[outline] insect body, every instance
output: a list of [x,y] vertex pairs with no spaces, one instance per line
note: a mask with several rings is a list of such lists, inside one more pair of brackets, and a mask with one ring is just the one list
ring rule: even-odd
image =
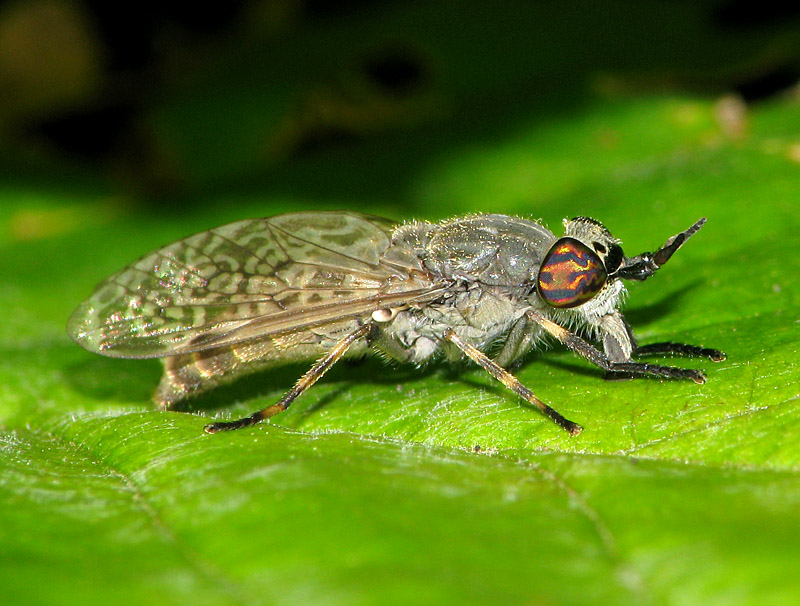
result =
[[[377,350],[394,359],[419,365],[440,356],[453,360],[467,356],[574,436],[583,429],[545,404],[505,369],[548,335],[605,370],[609,377],[655,376],[705,382],[703,372],[634,361],[639,355],[676,354],[723,360],[722,351],[666,342],[640,347],[619,309],[624,290],[623,280],[643,280],[654,274],[705,222],[705,218],[668,240],[658,251],[626,258],[617,239],[599,222],[582,216],[565,222],[565,237],[558,238],[537,222],[503,215],[476,215],[438,223],[416,222],[399,225],[385,219],[347,212],[292,213],[234,223],[186,238],[151,253],[101,283],[92,296],[75,310],[68,323],[69,334],[85,349],[108,356],[126,358],[164,357],[165,371],[154,400],[163,408],[172,409],[184,399],[243,373],[279,363],[318,358],[317,362],[277,403],[240,420],[206,425],[207,433],[245,427],[282,411],[342,357]],[[563,326],[582,327],[600,349]],[[486,354],[500,347],[492,359]]]

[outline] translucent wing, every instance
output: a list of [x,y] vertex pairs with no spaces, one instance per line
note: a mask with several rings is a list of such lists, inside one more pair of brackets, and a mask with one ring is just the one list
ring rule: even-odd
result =
[[195,235],[162,248],[146,256],[101,283],[90,298],[77,308],[68,322],[68,333],[85,349],[108,356],[131,358],[163,357],[231,346],[257,339],[355,317],[367,317],[378,308],[431,301],[440,295],[444,286],[433,282],[414,255],[393,251],[391,264],[384,259],[395,224],[389,220],[346,212],[308,212],[237,222]]

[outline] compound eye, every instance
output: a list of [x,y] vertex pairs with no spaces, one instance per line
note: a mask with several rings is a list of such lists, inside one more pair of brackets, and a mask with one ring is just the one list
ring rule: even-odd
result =
[[540,268],[537,285],[540,296],[550,305],[557,308],[570,308],[578,306],[593,298],[604,287],[607,277],[607,272],[601,260],[595,252],[576,239],[565,237],[558,240],[546,255]]

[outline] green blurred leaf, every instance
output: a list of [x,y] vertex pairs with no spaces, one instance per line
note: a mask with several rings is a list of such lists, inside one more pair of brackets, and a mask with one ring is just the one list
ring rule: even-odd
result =
[[[558,348],[530,356],[517,375],[546,401],[587,429],[573,439],[476,369],[389,367],[376,360],[337,368],[273,423],[213,437],[201,433],[207,416],[152,411],[149,398],[160,373],[158,362],[112,360],[90,355],[69,342],[62,327],[70,311],[102,277],[165,241],[233,219],[301,206],[301,201],[240,200],[239,206],[183,219],[108,209],[103,193],[69,207],[91,220],[64,222],[64,205],[47,196],[9,191],[1,253],[0,432],[0,580],[8,604],[156,603],[239,604],[351,603],[784,604],[800,600],[800,587],[793,572],[800,560],[800,430],[797,381],[799,226],[793,193],[800,188],[797,153],[800,107],[787,101],[761,107],[752,114],[746,139],[727,141],[713,121],[713,104],[698,99],[660,98],[600,102],[577,119],[554,120],[546,129],[521,126],[511,137],[483,151],[459,151],[431,166],[408,203],[412,211],[448,201],[432,212],[504,211],[543,217],[554,228],[563,215],[596,215],[624,240],[627,252],[651,249],[702,215],[709,223],[653,280],[632,286],[627,312],[642,342],[673,340],[719,347],[729,354],[724,363],[677,359],[674,363],[707,370],[706,385],[652,380],[606,383],[597,369]],[[271,403],[300,375],[302,365],[256,374],[197,401],[202,415],[237,416]],[[15,228],[32,211],[65,227],[37,234]]]
[[[514,8],[484,2],[379,4],[294,22],[297,3],[276,4],[284,19],[264,37],[253,19],[240,35],[180,54],[139,80],[146,93],[122,101],[147,102],[108,163],[144,191],[180,191],[184,201],[129,199],[69,165],[44,167],[28,148],[3,140],[4,167],[27,166],[27,176],[0,182],[0,597],[2,604],[558,604],[792,604],[800,601],[798,368],[800,237],[800,106],[790,97],[743,108],[697,96],[642,93],[653,89],[727,90],[765,74],[797,73],[798,38],[790,17],[759,27],[737,4],[604,2],[532,3]],[[314,208],[347,208],[398,218],[434,219],[470,212],[508,212],[541,219],[556,231],[563,216],[594,215],[623,240],[627,253],[650,250],[703,215],[709,223],[653,280],[632,286],[626,312],[642,343],[671,340],[722,348],[727,361],[670,360],[707,371],[706,385],[650,380],[606,383],[598,370],[558,347],[531,356],[515,373],[543,399],[587,429],[573,439],[478,370],[392,366],[375,359],[336,368],[286,413],[246,431],[209,436],[201,432],[209,417],[237,417],[274,402],[307,367],[296,364],[247,377],[195,401],[196,415],[153,411],[150,399],[161,372],[157,361],[112,360],[88,354],[70,342],[63,329],[69,314],[98,281],[161,244],[232,220]],[[165,29],[158,54],[176,43]],[[402,86],[385,75],[399,66]]]

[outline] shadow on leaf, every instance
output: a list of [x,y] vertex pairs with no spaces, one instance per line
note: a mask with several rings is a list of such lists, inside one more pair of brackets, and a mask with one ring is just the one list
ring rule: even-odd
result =
[[161,370],[161,364],[152,360],[126,360],[106,358],[99,356],[92,356],[81,360],[81,362],[68,365],[64,369],[65,380],[78,394],[93,400],[113,403],[138,401],[149,403],[153,392],[158,383]]

